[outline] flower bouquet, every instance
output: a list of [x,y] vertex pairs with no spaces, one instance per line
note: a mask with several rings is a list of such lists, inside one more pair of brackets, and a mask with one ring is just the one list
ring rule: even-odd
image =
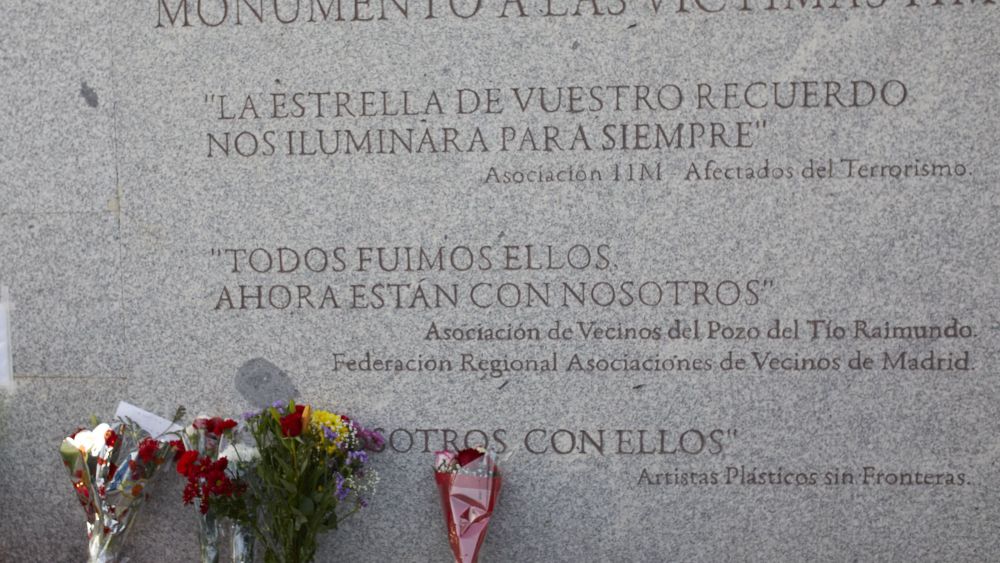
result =
[[275,405],[246,418],[246,431],[253,442],[252,455],[244,456],[236,446],[223,460],[232,455],[240,459],[234,472],[227,464],[224,468],[236,494],[226,495],[229,484],[208,492],[209,503],[235,522],[253,531],[267,563],[303,563],[313,560],[317,547],[317,538],[320,533],[336,529],[341,521],[366,506],[377,481],[377,474],[370,468],[367,450],[380,449],[383,439],[377,432],[369,431],[345,416],[289,402]]
[[501,480],[494,451],[481,448],[470,448],[458,452],[438,451],[435,455],[435,476],[441,497],[451,546],[456,563],[475,563],[485,538],[489,522],[499,495]]
[[212,495],[231,496],[242,492],[227,475],[228,458],[221,457],[220,449],[223,443],[233,443],[237,422],[231,419],[199,417],[182,433],[181,439],[170,443],[176,451],[176,469],[187,481],[183,495],[184,504],[191,504],[199,498],[199,536],[200,560],[204,563],[217,563],[219,559],[219,527],[217,511],[212,509],[210,499]]
[[132,421],[119,419],[110,424],[92,421],[93,430],[80,429],[62,441],[60,451],[63,462],[70,474],[77,497],[86,512],[88,536],[88,560],[92,563],[109,563],[118,561],[123,544],[139,509],[146,498],[149,485],[157,470],[166,460],[170,452],[169,444],[151,436]]

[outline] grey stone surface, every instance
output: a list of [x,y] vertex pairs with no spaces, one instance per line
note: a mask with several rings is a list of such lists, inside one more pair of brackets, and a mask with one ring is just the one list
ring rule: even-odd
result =
[[286,373],[277,366],[262,358],[256,358],[249,361],[238,369],[235,379],[235,385],[238,392],[249,402],[256,407],[262,408],[279,401],[287,401],[300,395]]
[[4,6],[4,16],[0,26],[0,93],[5,103],[0,115],[3,125],[0,135],[0,212],[95,212],[117,207],[113,138],[115,108],[112,95],[113,42],[110,37],[112,2],[99,1],[82,4],[11,2]]
[[[375,458],[382,480],[374,505],[326,539],[318,561],[447,561],[449,554],[430,468],[431,454],[449,435],[502,438],[505,482],[482,561],[986,561],[1000,558],[1000,458],[997,363],[1000,315],[996,144],[1000,143],[1000,111],[993,88],[1000,78],[996,6],[982,3],[906,9],[901,2],[878,9],[806,9],[651,16],[644,2],[622,17],[432,20],[157,29],[155,1],[66,7],[18,5],[4,24],[0,64],[12,76],[0,89],[16,102],[0,119],[0,282],[13,287],[16,393],[3,395],[0,442],[0,504],[2,553],[18,560],[75,561],[82,552],[82,519],[56,456],[57,441],[92,413],[107,416],[120,398],[165,415],[181,403],[192,413],[237,415],[288,392],[386,430],[391,448]],[[886,80],[904,81],[910,97],[898,108],[680,110],[676,112],[515,113],[495,115],[232,121],[212,118],[219,96],[291,91],[441,91],[465,88],[678,83],[689,96],[696,83]],[[675,149],[660,151],[555,151],[207,159],[207,132],[430,127],[574,127],[578,124],[767,121],[751,149]],[[755,305],[616,306],[351,308],[350,284],[518,284],[771,279]],[[391,272],[234,272],[227,249],[344,248],[348,264],[358,247],[609,246],[608,270]],[[937,340],[739,340],[447,342],[426,339],[431,321],[442,327],[608,325],[669,327],[679,320],[761,327],[807,319],[947,325],[952,319],[973,329],[970,338]],[[970,173],[950,178],[686,181],[689,164],[795,167],[832,157],[881,162],[962,162]],[[801,473],[919,472],[964,474],[963,486],[654,485],[642,480],[645,474],[719,473],[739,469]],[[973,370],[722,370],[722,357],[768,353],[800,358],[925,353],[970,353]],[[179,482],[165,480],[132,537],[133,561],[190,561],[196,558],[193,511],[181,508]],[[352,372],[337,368],[338,353],[360,358],[366,351],[385,358],[560,357],[558,372]],[[498,185],[483,182],[488,169],[601,168],[659,162],[664,177],[656,181]],[[220,295],[241,285],[335,287],[341,308],[227,310]],[[711,357],[716,367],[702,372],[563,372],[574,353],[586,357]],[[640,430],[674,441],[687,429],[724,432],[718,454],[636,453]],[[572,435],[579,449],[584,434],[604,437],[604,448],[554,454]]]
[[13,359],[16,376],[80,376],[97,377],[122,376],[123,348],[121,292],[117,222],[112,214],[16,214],[0,214],[0,251],[3,257],[0,267],[0,284],[9,287],[14,308],[10,315]]

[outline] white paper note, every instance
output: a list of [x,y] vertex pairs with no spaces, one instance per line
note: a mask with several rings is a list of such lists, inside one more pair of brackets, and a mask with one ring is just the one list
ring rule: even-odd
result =
[[122,401],[118,405],[115,415],[116,418],[129,419],[136,423],[153,437],[158,437],[168,432],[181,431],[181,427],[166,419],[126,402]]

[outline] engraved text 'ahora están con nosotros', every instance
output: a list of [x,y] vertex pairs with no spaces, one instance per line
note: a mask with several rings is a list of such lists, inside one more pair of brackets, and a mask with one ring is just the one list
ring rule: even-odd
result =
[[[604,243],[576,243],[564,245],[530,244],[493,245],[338,247],[213,248],[212,255],[223,259],[228,273],[252,279],[253,283],[229,283],[215,292],[214,310],[274,310],[405,309],[579,307],[754,306],[761,302],[761,293],[774,286],[774,280],[740,277],[711,279],[663,278],[634,279],[616,274],[610,246]],[[284,283],[257,283],[263,275],[292,281]],[[379,281],[370,278],[382,276],[422,276]],[[551,278],[559,274],[574,275],[573,279]],[[325,276],[336,276],[335,283],[329,283]],[[528,274],[546,279],[523,279]],[[519,276],[506,280],[496,276]]]

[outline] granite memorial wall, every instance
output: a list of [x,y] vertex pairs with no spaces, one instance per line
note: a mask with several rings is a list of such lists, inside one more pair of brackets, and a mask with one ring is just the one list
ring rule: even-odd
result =
[[[449,555],[430,467],[434,450],[475,444],[496,447],[506,471],[503,493],[482,555],[485,561],[985,561],[1000,558],[1000,445],[998,185],[1000,19],[993,0],[102,0],[87,3],[5,2],[1,22],[0,282],[5,288],[12,383],[0,394],[0,560],[75,561],[85,553],[84,520],[56,454],[59,441],[92,414],[108,418],[122,399],[166,416],[181,404],[191,413],[236,415],[289,395],[352,414],[382,430],[388,442],[374,460],[382,479],[373,505],[326,539],[319,561],[446,561]],[[195,519],[180,503],[180,482],[163,479],[130,539],[133,561],[192,561],[196,558]]]

